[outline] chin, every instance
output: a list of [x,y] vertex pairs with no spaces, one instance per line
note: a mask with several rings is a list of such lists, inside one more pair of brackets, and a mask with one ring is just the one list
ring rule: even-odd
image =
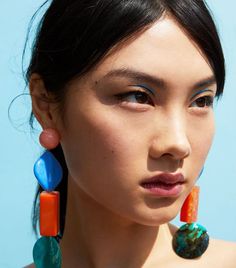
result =
[[140,224],[152,227],[157,226],[164,224],[166,224],[172,221],[178,215],[179,211],[178,209],[171,208],[166,207],[164,208],[154,209],[150,210],[149,208],[148,214],[146,210],[145,216],[144,214],[138,216],[135,221]]
[[138,213],[140,215],[138,215],[140,220],[143,224],[151,226],[155,226],[165,224],[170,222],[174,219],[176,218],[180,211],[182,205],[182,201],[179,197],[179,199],[172,200],[174,199],[166,199],[161,201],[160,203],[160,199],[157,203],[156,201],[151,203],[150,202],[146,203]]

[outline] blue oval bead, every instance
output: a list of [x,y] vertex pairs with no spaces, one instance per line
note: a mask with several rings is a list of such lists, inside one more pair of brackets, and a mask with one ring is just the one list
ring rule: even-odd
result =
[[63,172],[60,164],[58,161],[50,151],[46,151],[36,162],[34,166],[34,174],[42,188],[47,191],[53,191],[61,181],[63,174]]
[[61,268],[61,259],[62,261],[61,255],[61,251],[58,243],[55,239],[54,237],[40,237],[42,238],[38,239],[34,246],[33,251],[33,257],[36,268]]

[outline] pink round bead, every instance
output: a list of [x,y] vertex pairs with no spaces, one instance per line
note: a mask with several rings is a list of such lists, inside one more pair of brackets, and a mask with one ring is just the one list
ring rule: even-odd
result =
[[54,129],[48,128],[49,129],[44,129],[40,135],[39,140],[41,145],[45,148],[51,150],[49,149],[53,149],[57,147],[60,141],[60,137],[58,132]]

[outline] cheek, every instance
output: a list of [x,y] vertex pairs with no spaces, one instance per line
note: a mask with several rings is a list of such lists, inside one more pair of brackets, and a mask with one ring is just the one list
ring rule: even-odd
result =
[[107,111],[96,116],[95,114],[80,114],[78,122],[74,123],[71,122],[63,136],[63,148],[70,173],[72,177],[80,183],[88,185],[88,180],[99,182],[100,187],[116,183],[122,186],[123,182],[126,178],[133,178],[136,170],[140,166],[135,163],[141,163],[137,158],[141,151],[141,143],[140,134],[135,131],[132,131],[133,127],[126,123],[117,116],[115,116]]
[[[139,198],[138,186],[138,182],[142,177],[144,170],[146,170],[146,161],[147,147],[145,143],[143,131],[137,131],[137,122],[133,123],[129,120],[125,121],[125,118],[108,111],[104,112],[100,110],[99,114],[80,115],[78,122],[71,122],[63,136],[63,140],[62,144],[70,176],[77,188],[76,190],[80,196],[84,193],[93,200],[121,214],[125,213],[129,214]],[[127,208],[127,202],[131,205]]]
[[206,119],[199,123],[199,122],[195,125],[190,124],[189,137],[190,135],[191,145],[192,151],[190,159],[191,163],[190,164],[195,177],[199,177],[198,176],[204,164],[213,141],[215,130],[214,116],[212,112]]

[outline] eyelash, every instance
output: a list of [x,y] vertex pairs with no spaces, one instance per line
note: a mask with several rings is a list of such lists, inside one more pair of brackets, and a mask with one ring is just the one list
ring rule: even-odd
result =
[[[130,91],[128,92],[115,95],[118,99],[118,100],[122,101],[126,100],[124,99],[126,98],[133,95],[134,96],[135,94],[139,94],[143,96],[147,97],[147,98],[151,103],[151,105],[155,105],[154,104],[151,98],[148,93],[147,93],[143,91],[136,90],[134,91]],[[148,104],[146,103],[139,103],[142,104]]]
[[198,98],[192,103],[196,103],[198,101],[205,100],[205,105],[203,106],[196,106],[198,105],[194,106],[190,106],[193,107],[203,108],[208,107],[213,107],[214,99],[212,96],[203,96]]
[[[133,95],[138,94],[142,95],[142,98],[144,95],[146,99],[147,97],[147,101],[149,101],[149,103],[142,103],[138,102],[136,103],[143,105],[141,104],[148,105],[154,105],[154,103],[152,100],[152,99],[149,94],[143,91],[136,90],[134,91],[130,91],[128,92],[115,95],[115,98],[116,96],[118,100],[123,101],[128,97]],[[210,96],[202,96],[198,98],[193,102],[192,102],[191,107],[204,108],[209,107],[213,107],[214,99],[214,97]],[[204,100],[205,102],[204,106],[201,106],[199,102],[199,105],[192,105],[192,104],[197,102],[201,101]],[[127,102],[129,102],[128,100]],[[137,98],[137,95],[136,96]]]

